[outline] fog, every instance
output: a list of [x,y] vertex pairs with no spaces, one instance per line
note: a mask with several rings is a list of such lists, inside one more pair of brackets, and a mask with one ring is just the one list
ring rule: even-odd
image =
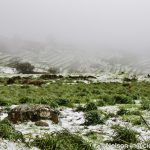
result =
[[[105,52],[105,54],[110,55],[118,53],[123,55],[132,53],[132,56],[137,58],[150,57],[150,10],[149,8],[150,4],[150,0],[12,0],[0,0],[0,36],[2,41],[12,40],[10,45],[6,44],[11,51],[15,52],[14,44],[18,45],[20,39],[23,41],[33,41],[41,43],[47,45],[53,44],[62,46],[64,50],[66,45],[68,51],[73,52],[77,51],[94,56],[102,56]],[[1,51],[5,51],[5,47],[3,50],[1,47]],[[13,48],[10,47],[13,45]]]

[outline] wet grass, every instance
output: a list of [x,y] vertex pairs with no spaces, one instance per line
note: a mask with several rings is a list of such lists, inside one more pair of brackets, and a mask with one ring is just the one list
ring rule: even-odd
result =
[[[128,88],[128,86],[124,86],[124,83],[93,83],[91,82],[88,84],[81,82],[73,84],[74,80],[68,80],[61,78],[63,79],[53,80],[46,80],[45,83],[47,83],[40,86],[33,85],[27,84],[18,84],[20,83],[8,85],[3,83],[0,83],[1,88],[0,89],[0,104],[3,105],[7,105],[23,103],[41,103],[45,104],[54,105],[54,101],[55,102],[55,106],[68,106],[72,108],[73,104],[80,103],[86,103],[90,101],[95,101],[96,99],[96,105],[101,106],[109,105],[122,104],[134,104],[135,102],[134,100],[140,99],[142,104],[142,109],[149,109],[150,97],[150,93],[149,91],[150,87],[150,83],[144,82],[132,82]],[[1,79],[2,81],[4,80],[5,81],[7,79]],[[56,82],[51,82],[54,81]]]
[[36,137],[32,143],[32,145],[37,147],[41,149],[42,150],[94,150],[93,146],[88,142],[86,141],[80,136],[76,134],[70,133],[69,131],[65,130],[64,131],[51,133],[52,134],[45,134],[43,137],[39,138],[41,137]]
[[114,135],[112,136],[112,140],[110,141],[108,141],[108,143],[115,144],[115,143],[120,144],[129,144],[133,143],[131,144],[135,143],[134,144],[139,142],[139,141],[138,137],[139,133],[127,127],[123,127],[118,125],[114,125],[115,126],[112,126],[113,131],[114,129]]
[[0,138],[9,140],[14,141],[18,141],[25,142],[25,141],[22,134],[20,132],[16,131],[12,124],[6,119],[1,121],[0,122]]
[[[59,77],[53,80],[54,76],[45,76],[41,78],[29,78],[35,81],[40,80],[45,84],[39,85],[35,84],[23,84],[22,79],[17,80],[14,84],[7,84],[8,78],[0,78],[0,106],[8,106],[14,104],[45,104],[49,105],[54,108],[59,107],[76,107],[76,111],[83,111],[85,115],[85,121],[84,125],[87,126],[91,125],[104,124],[106,119],[110,117],[120,117],[123,121],[132,123],[132,125],[143,125],[143,121],[140,116],[142,115],[143,111],[150,111],[150,82],[144,82],[131,81],[130,84],[126,83],[95,83],[88,80],[88,84],[84,83],[84,79],[82,76],[82,80],[75,80],[77,79]],[[60,132],[51,134],[47,134],[43,137],[36,137],[32,145],[39,147],[40,149],[51,150],[59,149],[62,150],[76,150],[80,149],[87,150],[94,150],[90,143],[86,142],[83,138],[77,135],[70,133],[67,131]],[[125,127],[117,126],[113,126],[115,134],[112,138],[113,140],[109,143],[129,144],[138,142],[138,133]],[[0,131],[1,137],[10,140],[22,140],[21,135],[15,131],[13,127],[5,122],[1,121],[0,124]],[[115,114],[105,114],[99,110],[98,106],[106,106],[109,105],[116,105],[119,107],[119,111]],[[96,140],[99,136],[96,134],[90,134],[89,138]],[[139,104],[136,104],[136,100],[139,100]]]

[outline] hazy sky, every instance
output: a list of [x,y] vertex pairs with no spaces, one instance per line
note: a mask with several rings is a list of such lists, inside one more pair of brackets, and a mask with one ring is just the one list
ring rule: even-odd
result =
[[106,50],[117,50],[137,52],[141,52],[146,54],[150,53],[150,0],[0,0],[0,35],[8,37],[20,37],[28,39],[37,40],[41,41],[53,38],[62,42],[75,45],[92,51],[97,50],[101,51]]

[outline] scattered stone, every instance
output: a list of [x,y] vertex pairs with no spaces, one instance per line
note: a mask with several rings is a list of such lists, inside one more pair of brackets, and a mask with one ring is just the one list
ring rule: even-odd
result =
[[32,121],[38,121],[42,119],[42,120],[46,120],[50,119],[51,120],[55,123],[58,124],[59,120],[58,115],[59,115],[58,111],[57,111],[53,109],[49,107],[51,106],[38,104],[33,105],[23,104],[25,105],[20,105],[12,109],[8,114],[8,119],[12,122],[16,124],[17,123],[23,122],[31,120]]
[[38,126],[48,127],[49,125],[49,124],[43,121],[39,121],[35,122],[35,125]]

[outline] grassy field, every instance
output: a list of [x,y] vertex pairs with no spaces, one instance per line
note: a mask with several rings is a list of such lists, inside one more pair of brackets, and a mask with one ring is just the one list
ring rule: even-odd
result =
[[[83,125],[85,129],[89,126],[95,126],[98,124],[104,125],[108,118],[118,118],[125,122],[131,123],[133,127],[136,126],[143,127],[149,130],[150,128],[149,124],[147,122],[146,113],[150,111],[150,82],[144,82],[146,81],[138,82],[137,80],[125,81],[121,82],[123,83],[111,82],[109,83],[99,82],[93,79],[85,78],[81,78],[63,77],[61,76],[53,78],[46,78],[42,76],[35,77],[37,78],[29,77],[23,78],[25,77],[0,78],[0,106],[5,106],[9,110],[9,106],[13,105],[26,104],[45,104],[49,105],[54,108],[72,108],[79,112],[84,112],[85,121]],[[83,140],[88,138],[88,141],[93,141],[97,140],[98,142],[107,143],[114,143],[123,144],[138,143],[140,140],[136,137],[141,135],[131,129],[117,125],[112,125],[111,127],[116,133],[116,135],[111,137],[112,140],[103,141],[101,135],[92,131],[85,134],[84,139],[82,139],[80,135],[75,135],[66,131],[64,131],[50,135],[48,134],[42,138],[38,138],[34,139],[33,143],[27,143],[28,146],[37,146],[42,150],[43,144],[47,143],[47,150],[54,146],[53,150],[57,149],[57,146],[63,150],[64,146],[61,142],[57,144],[57,139],[60,139],[60,136],[65,137],[61,139],[63,143],[69,136],[70,140],[65,144],[70,143],[68,146],[68,150],[69,150],[73,147],[78,150],[81,146],[83,150],[84,149],[94,149],[91,144]],[[22,137],[6,122],[0,121],[0,130],[5,138],[10,140],[14,137],[15,141],[18,136],[22,141]],[[100,109],[107,106],[117,106],[119,110],[115,114],[114,112],[108,113]],[[8,127],[10,132],[12,132],[12,136],[8,135]],[[116,137],[121,137],[117,140]],[[77,145],[80,143],[79,147]]]
[[[14,84],[7,84],[7,79],[1,78],[0,89],[0,104],[3,105],[9,105],[23,103],[38,103],[54,105],[54,104],[59,105],[64,105],[72,107],[74,103],[85,103],[90,101],[95,102],[97,102],[97,105],[107,105],[124,104],[128,104],[135,103],[135,100],[141,100],[141,102],[144,106],[145,100],[147,103],[150,98],[150,83],[148,82],[133,82],[127,83],[129,82],[117,83],[105,83],[99,82],[93,83],[92,81],[88,81],[88,83],[85,83],[85,82],[81,80],[77,81],[77,80],[68,79],[46,80],[42,80],[43,84],[41,86],[37,86],[31,83],[31,84],[25,83],[27,84],[18,83],[22,80],[21,78],[18,82],[17,79]],[[39,80],[38,78],[36,79],[29,79],[34,81],[34,83]]]

